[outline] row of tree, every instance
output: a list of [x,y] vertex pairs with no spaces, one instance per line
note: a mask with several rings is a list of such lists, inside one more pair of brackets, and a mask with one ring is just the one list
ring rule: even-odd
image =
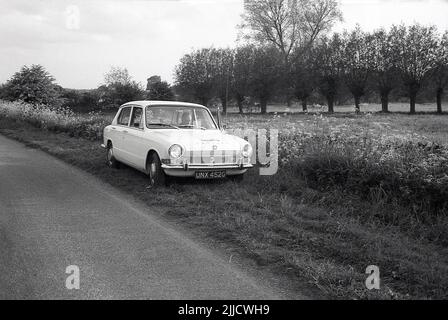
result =
[[241,112],[245,97],[253,97],[259,101],[262,113],[266,112],[267,101],[275,96],[282,96],[289,100],[294,97],[302,102],[303,110],[307,110],[307,99],[316,91],[326,99],[329,112],[333,112],[336,97],[343,87],[350,92],[353,98],[356,110],[360,111],[360,101],[368,90],[377,92],[382,104],[382,111],[387,112],[390,94],[393,89],[403,89],[410,102],[410,113],[415,113],[416,96],[423,87],[432,88],[437,98],[437,111],[442,113],[442,95],[448,83],[448,31],[440,36],[435,27],[415,24],[407,27],[403,25],[393,26],[388,30],[382,29],[370,33],[362,31],[359,27],[350,32],[336,33],[330,36],[324,35],[307,42],[303,45],[282,47],[270,42],[245,45],[230,49],[206,48],[194,51],[182,57],[175,70],[176,85],[180,93],[189,95],[204,104],[215,97],[220,99],[225,113],[230,98],[235,100]]

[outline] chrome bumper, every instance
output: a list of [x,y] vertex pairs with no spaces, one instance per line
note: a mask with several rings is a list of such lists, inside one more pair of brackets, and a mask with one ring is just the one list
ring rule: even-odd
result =
[[239,170],[252,168],[254,166],[251,164],[190,164],[184,163],[186,164],[163,164],[160,166],[164,169],[180,169],[186,171],[190,170],[211,169],[241,169]]

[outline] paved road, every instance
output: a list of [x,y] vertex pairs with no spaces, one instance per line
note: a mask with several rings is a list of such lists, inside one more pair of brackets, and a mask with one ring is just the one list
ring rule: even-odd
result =
[[[278,291],[268,287],[262,280],[251,277],[222,259],[220,255],[196,243],[167,223],[152,215],[150,209],[102,182],[40,151],[28,148],[16,142],[0,136],[0,299],[126,299],[130,298],[161,299],[273,299],[282,298]],[[80,289],[68,290],[65,286],[67,274],[66,267],[70,265],[77,265],[80,270]]]

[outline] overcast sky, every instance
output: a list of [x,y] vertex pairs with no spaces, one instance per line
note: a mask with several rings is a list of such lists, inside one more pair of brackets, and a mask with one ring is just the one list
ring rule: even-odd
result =
[[[237,28],[243,8],[242,0],[63,0],[0,0],[0,82],[4,82],[23,65],[42,64],[57,80],[60,85],[69,88],[93,88],[102,83],[104,73],[112,66],[125,66],[136,80],[144,84],[150,75],[161,75],[163,80],[172,81],[174,67],[182,55],[189,52],[192,48],[230,46],[234,45],[238,32]],[[371,30],[379,27],[393,24],[418,22],[424,24],[435,24],[441,31],[448,30],[448,0],[341,0],[341,7],[344,17],[344,23],[336,26],[334,30],[351,29],[358,23],[366,30]]]

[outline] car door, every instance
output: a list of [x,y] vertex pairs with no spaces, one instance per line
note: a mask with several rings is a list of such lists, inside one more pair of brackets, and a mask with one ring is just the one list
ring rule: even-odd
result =
[[115,131],[114,135],[116,138],[112,141],[114,148],[114,153],[117,159],[118,160],[127,163],[131,162],[125,149],[126,141],[126,136],[129,130],[129,125],[132,108],[132,105],[123,107],[119,116],[117,120],[117,124],[114,130]]
[[123,149],[132,165],[142,170],[145,168],[146,156],[147,151],[145,138],[144,137],[144,125],[143,108],[139,106],[133,106],[130,122],[129,128],[124,141]]

